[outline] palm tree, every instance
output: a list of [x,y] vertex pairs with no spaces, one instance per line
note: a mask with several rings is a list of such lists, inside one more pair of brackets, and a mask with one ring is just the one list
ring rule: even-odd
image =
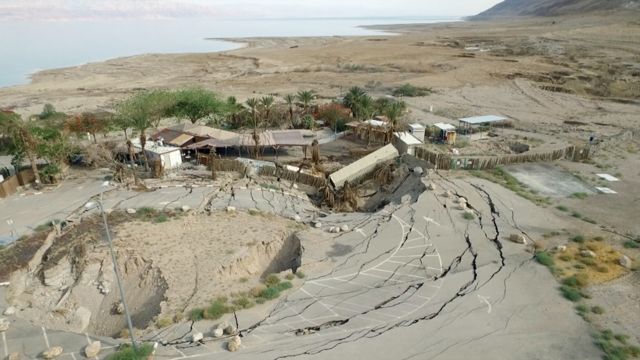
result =
[[21,159],[23,155],[26,155],[30,163],[34,176],[36,189],[38,189],[41,183],[39,172],[37,166],[37,154],[38,142],[32,131],[33,129],[23,121],[20,115],[12,112],[10,113],[0,112],[0,131],[5,134],[8,134],[13,140],[13,151],[14,158]]
[[260,105],[264,113],[265,123],[264,121],[265,128],[270,121],[270,117],[271,111],[273,108],[275,100],[273,96],[265,96],[260,99]]
[[237,99],[233,96],[229,96],[225,103],[226,110],[225,108],[225,114],[227,118],[227,122],[233,127],[235,128],[240,126],[238,117],[245,109],[242,104],[237,102]]
[[303,108],[303,110],[304,114],[308,114],[309,107],[312,105],[313,101],[315,98],[315,93],[311,90],[302,90],[304,91],[299,91],[296,96],[300,104]]
[[251,114],[253,131],[252,132],[252,136],[254,143],[255,147],[254,151],[255,157],[257,160],[259,156],[260,137],[258,133],[258,129],[260,125],[259,116],[260,118],[259,109],[260,101],[255,98],[248,98],[245,103],[249,107]]
[[396,101],[387,105],[383,112],[385,116],[390,120],[391,125],[389,129],[389,135],[386,142],[390,142],[392,134],[396,131],[397,127],[397,123],[398,119],[402,116],[406,108],[406,104],[401,101]]
[[351,110],[353,114],[356,119],[363,119],[370,116],[373,111],[373,101],[371,97],[367,94],[365,90],[361,88],[356,86],[349,89],[343,100],[343,105],[347,106]]
[[292,129],[294,126],[293,122],[294,112],[294,105],[296,100],[296,96],[292,94],[287,94],[284,98],[285,102],[288,106],[289,118],[291,125]]

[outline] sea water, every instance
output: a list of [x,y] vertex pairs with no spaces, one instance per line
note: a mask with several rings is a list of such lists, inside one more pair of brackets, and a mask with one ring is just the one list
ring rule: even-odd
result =
[[31,74],[41,70],[73,66],[120,57],[152,53],[171,53],[214,52],[232,50],[242,44],[216,39],[223,38],[262,37],[355,36],[379,35],[383,32],[364,28],[361,26],[390,24],[431,23],[459,20],[451,17],[386,17],[382,18],[335,18],[226,20],[202,18],[143,20],[138,19],[79,21],[63,21],[5,20],[0,23],[0,87],[4,87],[28,83]]

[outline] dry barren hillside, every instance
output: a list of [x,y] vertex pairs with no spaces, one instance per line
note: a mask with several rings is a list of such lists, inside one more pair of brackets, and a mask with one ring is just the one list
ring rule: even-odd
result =
[[640,10],[640,0],[506,0],[478,15],[476,18],[497,17],[524,16],[544,16],[575,15],[599,11],[621,10],[630,11],[636,11]]

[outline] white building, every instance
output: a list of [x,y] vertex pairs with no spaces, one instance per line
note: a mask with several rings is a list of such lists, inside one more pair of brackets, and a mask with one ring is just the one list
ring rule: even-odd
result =
[[[145,152],[150,163],[152,163],[159,159],[164,169],[172,169],[178,167],[182,164],[182,158],[181,149],[176,147],[162,145],[160,141],[156,142],[149,140],[145,145]],[[132,142],[135,148],[141,150],[142,148],[138,139],[133,139]]]

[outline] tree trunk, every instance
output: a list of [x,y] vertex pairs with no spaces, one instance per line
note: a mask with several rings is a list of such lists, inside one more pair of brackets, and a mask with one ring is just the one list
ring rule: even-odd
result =
[[97,144],[97,141],[96,134],[92,132],[91,134],[93,138],[94,142],[94,144]]
[[31,150],[27,150],[26,152],[35,178],[35,189],[40,189],[41,181],[39,173],[37,166],[37,161],[35,156]]
[[145,129],[142,129],[141,132],[140,137],[140,141],[142,152],[145,162],[145,170],[148,171],[149,171],[149,163],[147,154],[145,150],[146,144],[146,138]]
[[129,140],[128,136],[127,129],[123,129],[125,137],[125,140]]

